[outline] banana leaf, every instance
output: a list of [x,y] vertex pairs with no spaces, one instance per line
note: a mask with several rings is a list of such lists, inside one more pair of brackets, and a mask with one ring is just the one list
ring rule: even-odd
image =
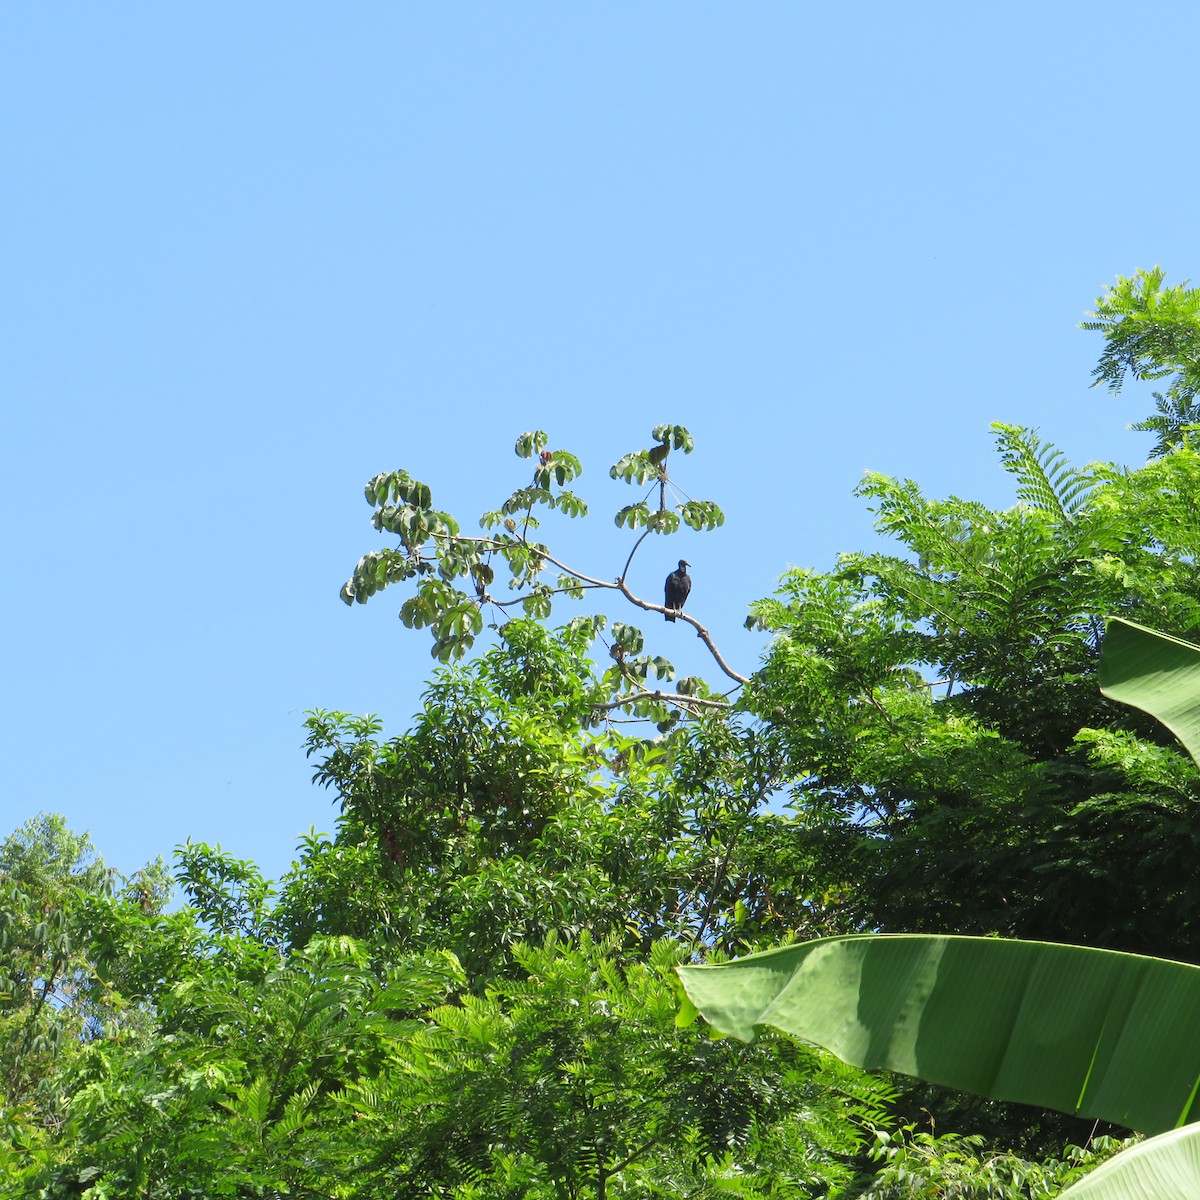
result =
[[1200,1124],[1192,1124],[1157,1136],[1123,1151],[1059,1194],[1059,1200],[1196,1200],[1200,1195]]
[[[1019,1101],[1110,1121],[1157,1136],[1121,1154],[1060,1194],[1064,1200],[1194,1200],[1200,1196],[1200,1122],[1200,1059],[1200,968],[1186,964],[1076,946],[1006,940],[903,934],[830,938],[755,954],[723,965],[677,967],[686,999],[681,1020],[700,1013],[720,1032],[748,1042],[768,1026],[824,1047],[848,1062],[868,1069],[885,1068],[998,1099]],[[1100,669],[1102,693],[1148,713],[1170,728],[1200,764],[1200,647],[1115,617],[1108,622]]]
[[724,964],[679,967],[678,974],[689,1003],[719,1032],[748,1042],[767,1026],[826,1048],[845,1061],[867,1069],[884,1068],[997,1099],[1016,1101],[1109,1121],[1147,1133],[1158,1133],[1200,1118],[1200,967],[1166,960],[1076,946],[1000,939],[898,934],[827,938],[755,954]]
[[1100,665],[1100,691],[1110,698],[1140,709],[1155,717],[1176,735],[1194,759],[1200,763],[1200,648],[1185,641],[1121,619],[1111,618],[1107,624]]

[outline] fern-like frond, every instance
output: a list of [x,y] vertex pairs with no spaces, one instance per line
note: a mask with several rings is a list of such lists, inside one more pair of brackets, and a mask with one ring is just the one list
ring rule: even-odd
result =
[[1002,465],[1018,478],[1017,497],[1025,503],[1066,519],[1075,515],[1086,505],[1089,494],[1096,481],[1092,471],[1073,469],[1063,451],[1039,437],[1037,431],[995,421],[991,427],[996,433]]
[[1199,363],[1197,340],[1200,329],[1200,289],[1189,289],[1187,280],[1173,287],[1164,287],[1165,272],[1159,266],[1149,271],[1139,270],[1131,277],[1119,277],[1096,302],[1096,311],[1088,314],[1080,328],[1103,333],[1107,344],[1095,370],[1096,384],[1107,383],[1111,391],[1118,392],[1127,374],[1136,379],[1156,379],[1194,367]]
[[319,1090],[319,1082],[313,1081],[289,1097],[286,1103],[283,1115],[272,1127],[267,1140],[279,1143],[308,1125],[311,1119],[311,1106]]
[[1172,287],[1163,286],[1164,272],[1158,266],[1151,271],[1139,271],[1131,278],[1121,277],[1098,298],[1096,312],[1090,313],[1082,328],[1103,333],[1106,346],[1093,373],[1094,385],[1105,384],[1113,394],[1119,392],[1127,376],[1140,381],[1172,378],[1164,393],[1154,393],[1158,413],[1131,427],[1156,433],[1159,439],[1151,457],[1159,457],[1181,444],[1200,417],[1200,289],[1188,288],[1188,281]]

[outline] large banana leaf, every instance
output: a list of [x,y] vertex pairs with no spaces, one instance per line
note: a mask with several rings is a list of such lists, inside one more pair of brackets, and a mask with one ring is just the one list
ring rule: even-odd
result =
[[720,1032],[748,1041],[767,1026],[827,1048],[845,1061],[864,1068],[885,1068],[994,1098],[1023,1102],[1110,1121],[1152,1134],[1200,1118],[1200,968],[1176,962],[1083,947],[1024,941],[925,935],[860,935],[819,940],[755,954],[722,965],[680,967],[679,975],[690,1003]]
[[[1123,1153],[1062,1193],[1063,1200],[1196,1200],[1200,1195],[1200,1124],[1186,1125],[1200,1115],[1200,967],[1157,959],[1057,944],[923,935],[866,935],[820,940],[749,956],[727,964],[678,968],[687,999],[717,1030],[747,1041],[768,1026],[820,1045],[859,1067],[889,1069],[978,1093],[1105,1119],[1146,1132],[1169,1131]],[[1112,618],[1108,624],[1099,677],[1103,694],[1152,714],[1172,731],[1200,763],[1200,647],[1130,622]]]
[[1200,1124],[1193,1124],[1157,1136],[1122,1152],[1059,1194],[1059,1200],[1196,1200],[1200,1195]]
[[1113,618],[1108,620],[1100,667],[1100,689],[1105,695],[1151,714],[1175,733],[1195,760],[1200,761],[1200,648],[1185,641],[1124,620]]

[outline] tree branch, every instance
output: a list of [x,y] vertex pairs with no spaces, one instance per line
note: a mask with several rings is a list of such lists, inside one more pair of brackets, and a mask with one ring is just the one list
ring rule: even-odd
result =
[[[501,609],[524,603],[530,596],[519,596],[507,601],[499,601],[486,592],[480,599],[480,601]],[[547,590],[543,595],[552,595],[569,594],[571,589],[560,587]],[[597,587],[610,587],[614,585],[594,584],[580,584],[585,589],[593,589]]]
[[[749,683],[749,677],[742,675],[729,666],[717,647],[707,629],[691,616],[644,600],[634,594],[625,582],[625,574],[628,570],[635,552],[652,530],[647,528],[631,550],[623,572],[615,581],[606,581],[589,576],[557,559],[546,550],[533,548],[523,537],[519,542],[541,559],[589,587],[617,590],[633,605],[647,611],[672,615],[693,627],[722,672],[739,684]],[[491,538],[456,535],[435,534],[432,540],[444,542],[468,543],[501,554],[507,545]],[[500,602],[491,601],[500,607],[517,601]]]
[[873,687],[867,696],[868,701],[876,708],[883,717],[889,728],[906,752],[915,759],[916,753],[908,744],[898,726],[891,715],[877,697]]
[[627,574],[632,562],[633,558],[641,544],[652,530],[648,527],[635,543],[631,550],[624,567],[617,580],[617,587],[624,588]]
[[693,627],[722,671],[729,677],[742,684],[748,683],[749,679],[733,670],[725,661],[716,646],[706,628],[685,612],[668,609],[664,606],[645,601],[633,594],[622,580],[618,580],[616,586],[630,603],[645,610],[674,616],[678,620],[682,620]]
[[651,691],[647,689],[638,692],[624,694],[609,701],[597,703],[592,706],[595,713],[609,712],[634,702],[645,700],[671,704],[681,708],[691,707],[718,710],[728,710],[731,706],[730,700],[724,698],[718,699],[690,696],[679,693],[665,693],[660,690]]

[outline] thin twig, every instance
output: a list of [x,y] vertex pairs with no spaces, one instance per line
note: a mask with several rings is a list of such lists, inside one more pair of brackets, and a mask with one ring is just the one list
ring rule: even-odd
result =
[[878,710],[893,733],[897,738],[905,751],[911,756],[915,756],[915,752],[908,744],[891,715],[877,698],[873,689],[866,698]]
[[[502,609],[523,603],[530,598],[528,595],[516,597],[508,601],[498,601],[489,594],[485,594],[479,601]],[[547,595],[571,594],[575,588],[560,587],[547,590],[540,594]],[[603,586],[608,587],[613,585],[587,584],[581,584],[580,587],[584,589],[592,589]]]
[[718,699],[690,696],[679,693],[665,693],[660,690],[642,690],[637,692],[624,694],[610,701],[593,704],[593,711],[600,713],[611,711],[636,701],[647,700],[670,704],[683,708],[691,706],[719,710],[728,710],[732,706],[727,699]]
[[632,562],[633,558],[641,544],[652,531],[650,527],[648,527],[638,539],[631,550],[625,565],[617,580],[617,587],[623,586]]
[[616,1175],[664,1139],[663,1135],[659,1134],[652,1137],[618,1163],[608,1168],[606,1172],[608,1176]]

